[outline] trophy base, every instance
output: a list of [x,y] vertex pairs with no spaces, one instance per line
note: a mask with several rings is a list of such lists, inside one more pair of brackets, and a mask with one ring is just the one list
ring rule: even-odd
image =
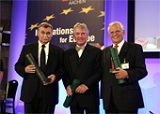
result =
[[51,79],[47,78],[44,80],[43,79],[43,84],[51,82]]
[[51,79],[47,78],[45,82],[51,82]]
[[127,82],[123,79],[118,79],[118,84],[125,84]]
[[[126,80],[122,79],[116,79],[118,80],[118,84],[125,84],[126,82]],[[111,74],[115,74],[111,72],[115,71],[115,69],[110,69],[109,73],[110,71]]]

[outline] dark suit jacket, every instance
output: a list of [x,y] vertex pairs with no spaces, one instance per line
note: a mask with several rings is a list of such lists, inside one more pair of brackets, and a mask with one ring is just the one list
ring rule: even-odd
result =
[[[22,51],[17,63],[15,65],[15,69],[18,74],[23,78],[23,81],[21,93],[21,100],[27,103],[31,102],[36,93],[36,92],[38,88],[39,77],[35,74],[31,74],[27,73],[24,72],[25,67],[30,64],[26,58],[26,54],[31,53],[38,64],[38,42],[30,44],[23,46],[23,47]],[[46,99],[49,104],[50,105],[54,105],[58,103],[58,82],[61,78],[61,76],[63,72],[63,50],[58,47],[54,46],[50,44],[49,45],[49,52],[47,64],[45,68],[45,69],[44,73],[46,77],[52,74],[54,74],[56,75],[56,79],[55,82],[46,86],[44,86],[45,91]]]
[[110,98],[111,93],[111,89],[112,87],[112,91],[113,99],[115,104],[118,109],[123,110],[129,111],[137,109],[144,106],[142,95],[138,81],[146,76],[147,74],[144,56],[143,55],[142,47],[141,46],[137,44],[133,44],[125,42],[119,54],[119,56],[121,63],[125,63],[124,62],[125,59],[126,63],[129,63],[129,69],[127,69],[128,75],[129,75],[129,79],[125,79],[127,83],[123,85],[118,85],[117,81],[114,75],[112,76],[109,72],[109,71],[111,68],[111,61],[110,48],[113,46],[110,46],[104,49],[102,53],[102,65],[103,73],[101,87],[101,93],[104,104],[104,108],[107,109],[109,108]]
[[77,103],[82,107],[94,107],[99,105],[99,87],[98,82],[99,84],[101,70],[100,66],[101,50],[95,47],[91,46],[87,44],[85,48],[81,57],[79,58],[76,50],[75,49],[75,48],[68,49],[65,53],[64,64],[65,64],[66,74],[63,80],[65,87],[72,84],[73,79],[75,79],[75,78],[80,80],[81,84],[85,84],[89,89],[83,94],[76,94],[71,106],[75,106]]

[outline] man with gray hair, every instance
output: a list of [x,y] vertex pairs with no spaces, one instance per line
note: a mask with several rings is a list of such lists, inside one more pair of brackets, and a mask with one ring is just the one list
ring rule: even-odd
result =
[[[25,112],[26,114],[31,113],[42,113],[53,114],[55,109],[55,106],[58,102],[58,90],[59,92],[58,81],[60,80],[63,73],[63,50],[60,48],[51,44],[50,42],[53,35],[53,29],[52,25],[46,22],[43,22],[39,24],[37,32],[38,40],[38,41],[33,43],[24,45],[22,51],[18,60],[16,64],[15,65],[15,69],[16,71],[23,79],[21,94],[21,95],[20,99],[24,102]],[[45,77],[50,79],[50,82],[42,83],[37,74],[36,67],[27,60],[26,55],[30,53],[33,57],[37,63],[43,73],[44,73]]]
[[[110,37],[113,43],[113,45],[107,47],[103,50],[102,55],[102,62],[101,60],[103,75],[102,73],[101,89],[101,93],[105,110],[107,114],[112,114],[116,113],[129,114],[129,113],[136,114],[138,113],[138,108],[140,108],[144,107],[144,105],[142,95],[138,81],[143,78],[147,75],[147,72],[145,63],[145,59],[143,53],[142,47],[140,45],[127,42],[124,40],[124,36],[125,32],[123,26],[120,22],[113,22],[109,24],[108,31]],[[116,68],[115,68],[117,63],[115,62],[116,63],[112,62],[119,57],[120,65]],[[113,56],[118,55],[114,59],[111,53],[113,48],[117,48],[115,49],[116,54]]]
[[[89,32],[87,25],[84,23],[79,23],[79,22],[74,25],[73,30],[74,40],[75,38],[76,43],[74,47],[69,49],[65,51],[64,60],[66,74],[62,79],[67,92],[67,95],[70,96],[75,92],[74,97],[72,102],[70,108],[72,114],[76,114],[80,113],[82,114],[86,112],[86,114],[89,113],[99,114],[99,82],[101,77],[100,72],[101,74],[100,62],[101,54],[101,50],[97,48],[92,46],[87,43]],[[80,82],[80,83],[77,88],[73,91],[71,90],[71,86],[74,79],[78,79]]]

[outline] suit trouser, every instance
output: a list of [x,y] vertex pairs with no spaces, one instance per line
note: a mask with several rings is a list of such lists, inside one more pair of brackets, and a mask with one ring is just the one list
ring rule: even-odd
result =
[[91,107],[83,108],[78,105],[73,107],[72,106],[70,107],[71,113],[72,114],[99,114],[99,106],[95,107]]
[[27,103],[25,102],[24,104],[25,108],[25,112],[26,114],[29,113],[48,113],[53,114],[54,113],[55,105],[53,106],[47,105],[49,104],[45,101],[47,101],[45,95],[45,93],[43,89],[43,85],[40,83],[39,82],[39,86],[36,94],[33,100],[31,101],[33,102]]
[[114,102],[113,98],[114,100],[112,93],[112,87],[111,89],[111,95],[110,100],[109,109],[104,111],[107,113],[105,114],[116,114],[114,113],[121,114],[137,114],[138,113],[138,109],[130,111],[121,110],[117,109],[114,103]]

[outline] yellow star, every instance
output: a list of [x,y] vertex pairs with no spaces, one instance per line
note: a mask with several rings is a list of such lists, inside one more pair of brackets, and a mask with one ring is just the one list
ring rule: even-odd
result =
[[56,18],[54,16],[54,14],[53,14],[49,16],[45,16],[47,17],[43,20],[47,20],[48,21],[52,19],[52,18]]
[[88,6],[90,7],[84,8],[81,9],[83,10],[78,13],[83,13],[83,12],[87,14],[89,11],[93,10],[95,9],[91,7],[93,6]]
[[105,12],[104,11],[100,11],[101,14],[97,17],[100,17],[105,16]]
[[104,28],[103,28],[100,30],[104,30]]
[[68,9],[64,9],[63,12],[59,13],[61,14],[63,14],[67,15],[68,13],[74,11],[70,8]]
[[[102,29],[101,27],[101,30],[105,30],[104,26]],[[104,23],[103,22],[103,24],[104,24]]]
[[32,30],[31,31],[35,28],[38,27],[38,23],[34,24],[32,24],[28,29]]

